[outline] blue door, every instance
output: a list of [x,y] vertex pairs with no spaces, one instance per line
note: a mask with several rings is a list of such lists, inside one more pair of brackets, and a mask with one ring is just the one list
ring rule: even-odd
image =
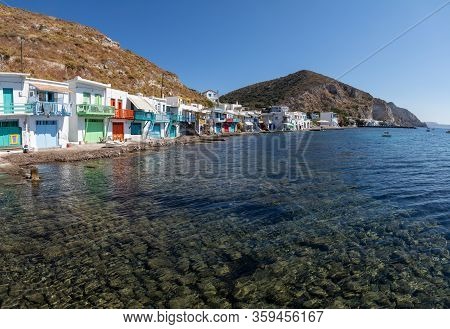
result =
[[13,91],[13,89],[9,88],[8,88],[3,88],[3,110],[5,114],[14,113]]
[[53,148],[58,147],[58,136],[57,121],[47,120],[40,120],[36,122],[36,129],[35,133],[36,139],[36,146],[38,149],[49,148]]
[[150,135],[151,138],[161,138],[161,132],[160,125],[159,123],[155,123],[152,128]]

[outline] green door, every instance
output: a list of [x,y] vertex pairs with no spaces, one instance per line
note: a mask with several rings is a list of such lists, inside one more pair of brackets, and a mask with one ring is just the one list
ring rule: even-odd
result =
[[16,121],[0,121],[0,148],[6,148],[21,147],[22,143],[22,130],[19,126],[17,119]]
[[14,105],[13,98],[13,89],[11,88],[3,88],[3,110],[5,114],[12,113],[14,113],[14,108],[13,103]]
[[91,94],[86,92],[84,92],[83,95],[83,104],[90,104],[91,102]]
[[95,97],[95,105],[102,105],[102,96],[100,94],[96,94]]
[[99,143],[104,137],[104,123],[103,119],[86,119],[85,124],[86,125],[85,130],[85,140],[83,140],[87,143]]

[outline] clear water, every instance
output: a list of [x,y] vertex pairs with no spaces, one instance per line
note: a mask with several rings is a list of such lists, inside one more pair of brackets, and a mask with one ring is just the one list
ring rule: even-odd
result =
[[309,307],[450,308],[449,221],[450,211],[450,135],[440,130],[391,130],[392,138],[381,138],[382,131],[377,129],[357,129],[341,131],[311,132],[235,137],[219,143],[185,146],[124,158],[67,164],[39,165],[42,181],[37,184],[26,183],[17,185],[0,176],[0,304],[2,308],[185,308]]

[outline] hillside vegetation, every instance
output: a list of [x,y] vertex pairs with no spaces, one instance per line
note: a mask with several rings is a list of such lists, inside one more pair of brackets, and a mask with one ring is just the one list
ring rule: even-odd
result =
[[207,100],[201,95],[183,85],[175,74],[164,70],[142,57],[128,50],[121,48],[119,44],[93,28],[51,17],[5,6],[0,3],[0,71],[12,71],[17,72],[21,71],[20,50],[20,39],[23,38],[24,72],[31,73],[33,77],[62,81],[73,78],[78,75],[84,78],[105,83],[111,83],[112,87],[134,93],[159,96],[162,77],[164,73],[164,94],[182,96],[196,102],[207,104]]

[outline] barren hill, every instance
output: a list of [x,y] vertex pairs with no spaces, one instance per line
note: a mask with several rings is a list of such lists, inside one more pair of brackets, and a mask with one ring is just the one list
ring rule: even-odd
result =
[[189,99],[194,102],[207,103],[206,99],[198,93],[184,86],[175,74],[164,70],[142,57],[128,50],[121,48],[119,44],[93,28],[60,19],[6,6],[0,4],[0,71],[13,71],[17,72],[21,71],[20,50],[20,39],[23,38],[24,72],[31,73],[34,77],[61,81],[73,78],[78,75],[84,78],[106,83],[111,83],[113,88],[121,89],[134,93],[140,92],[147,95],[159,96],[162,77],[164,73],[164,95],[179,95]]
[[234,102],[238,101],[245,106],[253,108],[263,108],[274,105],[288,105],[292,111],[314,112],[334,111],[343,116],[365,119],[373,119],[383,121],[402,126],[423,126],[424,124],[408,110],[400,108],[383,100],[374,98],[368,93],[315,72],[303,70],[280,78],[254,84],[228,93],[219,99],[223,102]]

